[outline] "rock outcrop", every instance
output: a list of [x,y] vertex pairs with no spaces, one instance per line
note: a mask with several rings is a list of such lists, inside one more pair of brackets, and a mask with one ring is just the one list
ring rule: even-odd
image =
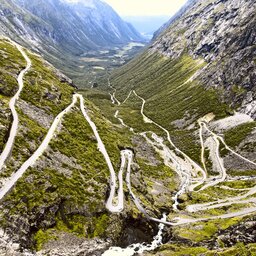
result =
[[182,16],[170,21],[170,26],[155,41],[151,47],[152,52],[159,52],[171,58],[177,58],[186,52],[195,59],[199,58],[204,60],[207,64],[203,71],[198,73],[194,79],[198,78],[205,87],[211,87],[219,90],[222,100],[226,102],[235,108],[240,107],[241,111],[248,114],[255,119],[256,117],[255,99],[256,95],[256,80],[255,65],[256,51],[255,47],[256,41],[256,18],[255,13],[256,5],[255,1],[235,0],[236,1],[222,0],[213,0],[209,1],[195,1],[186,8]]

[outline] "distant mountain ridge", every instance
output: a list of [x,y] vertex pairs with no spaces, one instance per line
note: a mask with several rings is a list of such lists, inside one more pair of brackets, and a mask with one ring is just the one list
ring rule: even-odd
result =
[[165,23],[157,30],[155,32],[153,36],[153,40],[155,39],[164,31],[174,22],[187,12],[198,0],[187,0],[186,4],[180,8],[180,10],[174,15]]
[[[34,33],[33,37],[37,42],[42,36],[44,40],[48,40],[59,45],[62,49],[77,53],[87,48],[92,49],[99,47],[104,47],[124,43],[131,41],[141,41],[142,37],[131,25],[124,22],[110,6],[104,2],[97,0],[86,0],[73,3],[61,0],[40,0],[36,1],[22,0],[13,0],[13,4],[6,6],[1,5],[1,10],[5,10],[9,15],[1,15],[1,23],[7,19],[10,24],[16,26],[21,37],[27,36],[31,29]],[[22,8],[22,13],[18,10],[14,8],[15,4],[18,8]],[[7,29],[9,25],[5,22]],[[38,28],[43,25],[42,30]],[[37,23],[30,21],[37,20]],[[9,19],[13,16],[14,20]]]
[[62,0],[13,0],[9,1],[3,0],[0,4],[0,34],[2,34],[23,43],[31,48],[39,49],[46,54],[56,57],[60,56],[64,53],[69,53],[77,55],[81,54],[86,50],[95,49],[103,47],[108,47],[133,41],[139,41],[143,40],[142,36],[129,24],[122,20],[119,16],[109,5],[102,1],[98,0],[85,0],[74,3]]
[[161,16],[124,16],[123,19],[133,24],[135,28],[139,31],[144,35],[150,35],[152,36],[156,30],[160,28],[165,22],[169,20],[170,16],[163,15]]
[[[255,1],[235,0],[231,1],[209,0],[211,1],[197,0],[195,4],[190,6],[180,17],[173,18],[170,25],[155,39],[145,52],[121,68],[114,71],[111,77],[112,86],[116,89],[116,97],[121,101],[125,99],[131,90],[135,91],[148,102],[145,106],[145,113],[155,121],[163,124],[165,128],[170,130],[179,146],[193,158],[195,150],[196,140],[190,144],[186,142],[192,139],[191,128],[196,126],[197,119],[213,112],[217,120],[237,112],[243,113],[256,120],[256,100],[255,58],[256,54],[255,47],[256,37],[255,30],[256,18],[255,13],[256,5]],[[184,129],[180,137],[181,129]]]
[[[98,0],[80,0],[76,2],[63,0],[0,0],[0,36],[3,35],[15,41],[21,45],[39,54],[45,59],[73,80],[76,85],[82,84],[83,87],[92,79],[94,79],[94,72],[92,63],[82,60],[82,57],[89,53],[99,57],[103,52],[108,52],[113,49],[116,52],[128,44],[136,42],[145,42],[145,39],[135,29],[132,25],[122,20],[116,12],[109,5],[102,1]],[[113,60],[106,57],[110,64],[116,64]],[[94,66],[98,66],[97,62]]]

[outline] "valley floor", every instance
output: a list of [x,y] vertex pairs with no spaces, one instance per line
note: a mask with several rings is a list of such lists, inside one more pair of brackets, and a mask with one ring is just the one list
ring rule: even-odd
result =
[[[223,151],[237,158],[242,164],[246,164],[255,170],[256,163],[254,159],[250,159],[237,152],[229,146],[225,139],[215,131],[221,121],[214,122],[214,115],[210,113],[198,119],[198,135],[200,143],[200,164],[190,157],[185,151],[180,149],[173,141],[170,131],[147,115],[144,110],[148,102],[134,90],[129,91],[126,98],[122,101],[117,99],[116,90],[109,81],[110,99],[108,98],[108,104],[112,104],[111,111],[115,123],[132,136],[136,136],[144,140],[144,144],[148,144],[158,156],[162,165],[170,171],[178,184],[178,188],[171,191],[163,181],[166,177],[162,177],[163,180],[153,179],[146,177],[141,179],[149,178],[148,183],[144,182],[143,189],[139,189],[141,185],[138,179],[135,166],[140,164],[136,155],[136,151],[130,147],[120,148],[121,161],[117,179],[115,169],[116,165],[109,151],[105,136],[101,136],[101,128],[93,121],[94,117],[86,105],[82,94],[74,93],[72,102],[56,115],[43,140],[27,160],[14,173],[2,180],[2,186],[0,190],[0,199],[4,199],[15,187],[16,183],[24,176],[28,169],[36,165],[58,133],[66,115],[73,114],[73,110],[81,112],[86,123],[90,128],[94,141],[109,171],[110,175],[108,186],[110,190],[105,205],[106,209],[113,214],[121,214],[125,211],[128,194],[133,204],[129,203],[129,207],[136,208],[135,212],[150,221],[160,223],[158,236],[153,240],[152,244],[145,245],[139,243],[128,247],[130,254],[125,254],[125,249],[117,248],[111,248],[102,255],[112,255],[114,250],[124,255],[133,255],[140,248],[139,252],[152,251],[162,244],[164,224],[167,230],[170,225],[175,234],[185,239],[196,233],[194,239],[198,242],[213,235],[217,230],[211,226],[217,225],[222,226],[223,230],[240,221],[245,216],[250,215],[256,212],[256,201],[255,197],[256,189],[255,175],[243,173],[233,175],[225,166]],[[13,117],[12,125],[8,140],[0,157],[0,170],[8,164],[7,160],[11,153],[17,133],[19,121],[19,116],[15,109],[15,105],[23,88],[23,77],[31,67],[31,60],[21,46],[15,45],[27,62],[26,67],[19,73],[18,80],[19,90],[9,102]],[[166,191],[170,201],[168,206],[159,199],[162,193],[161,189]],[[138,122],[133,124],[128,118],[135,114]],[[245,117],[245,122],[253,123],[252,119]],[[150,196],[161,206],[159,207],[152,202]],[[159,214],[164,214],[164,218],[159,218]],[[212,230],[206,229],[209,224]],[[125,185],[123,179],[126,173]],[[226,227],[225,222],[231,223]],[[201,233],[196,231],[201,228]],[[232,217],[233,222],[229,222]]]

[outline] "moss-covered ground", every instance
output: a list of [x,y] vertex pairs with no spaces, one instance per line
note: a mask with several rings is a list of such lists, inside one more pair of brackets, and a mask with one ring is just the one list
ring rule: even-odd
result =
[[11,120],[12,120],[10,111],[8,106],[10,98],[15,94],[18,89],[17,77],[20,71],[24,68],[26,64],[23,57],[14,45],[9,43],[9,41],[4,39],[0,39],[0,122],[1,126],[0,133],[0,150],[1,152],[8,137],[8,130],[11,124]]
[[218,250],[209,250],[206,248],[202,246],[203,247],[192,247],[180,246],[179,244],[165,245],[161,247],[160,251],[154,254],[146,254],[147,256],[151,255],[162,256],[182,256],[186,255],[195,256],[201,255],[210,256],[231,256],[229,255],[236,256],[251,256],[256,255],[256,244],[254,243],[253,243],[246,245],[242,243],[238,243],[234,246],[229,248],[225,248],[225,247]]

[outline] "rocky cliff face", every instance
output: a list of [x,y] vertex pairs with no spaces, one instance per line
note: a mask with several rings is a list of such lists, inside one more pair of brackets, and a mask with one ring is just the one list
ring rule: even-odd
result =
[[256,39],[256,17],[255,15],[256,5],[255,1],[246,1],[213,0],[209,1],[197,1],[185,11],[185,13],[178,19],[172,21],[170,26],[160,37],[156,39],[151,48],[152,52],[159,52],[174,59],[186,52],[195,59],[202,58],[207,64],[203,71],[199,71],[194,78],[199,78],[204,86],[216,88],[222,91],[222,99],[228,103],[233,107],[240,107],[245,112],[256,118],[255,98],[256,82],[255,65],[256,51],[255,47]]

